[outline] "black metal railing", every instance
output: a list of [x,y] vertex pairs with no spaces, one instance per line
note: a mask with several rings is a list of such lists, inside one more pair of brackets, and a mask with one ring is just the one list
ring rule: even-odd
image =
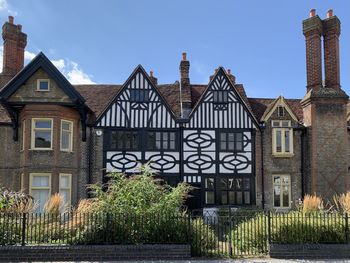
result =
[[348,214],[332,213],[304,213],[298,212],[282,213],[260,212],[216,212],[208,213],[171,215],[167,216],[148,214],[137,215],[90,213],[38,214],[34,213],[26,214],[0,213],[0,245],[4,246],[19,245],[23,246],[44,245],[124,244],[191,244],[193,256],[226,256],[230,257],[268,254],[269,244],[275,243],[284,244],[340,243],[349,243],[349,225]]

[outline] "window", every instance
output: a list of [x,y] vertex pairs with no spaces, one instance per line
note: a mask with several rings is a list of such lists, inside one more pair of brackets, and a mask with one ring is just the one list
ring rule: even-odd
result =
[[138,150],[139,148],[139,137],[138,132],[134,131],[112,131],[111,134],[111,146],[110,144],[111,149],[122,150]]
[[250,178],[220,178],[220,204],[225,205],[238,205],[247,204],[247,205],[251,204],[250,191]]
[[148,149],[151,150],[175,150],[176,148],[176,136],[175,132],[148,132],[147,140],[148,142]]
[[65,203],[69,206],[71,205],[71,198],[72,180],[72,175],[70,174],[60,174],[59,177],[59,192],[63,197]]
[[32,173],[31,175],[30,173],[30,190],[29,192],[30,194],[38,204],[38,208],[37,208],[36,212],[42,212],[44,208],[44,206],[48,198],[50,197],[51,193],[51,174],[44,174],[40,173],[36,174]]
[[282,106],[278,106],[277,109],[277,113],[278,117],[284,117],[285,115],[285,108]]
[[37,150],[48,150],[52,149],[52,136],[53,120],[51,119],[32,119],[32,135],[31,148]]
[[49,91],[50,89],[50,80],[48,79],[38,79],[37,82],[37,91]]
[[214,92],[213,90],[213,99],[214,103],[227,103],[228,101],[228,91],[219,90],[215,90]]
[[130,98],[131,102],[148,102],[149,100],[149,92],[148,90],[140,89],[131,89],[130,92]]
[[73,121],[61,120],[61,150],[64,151],[73,151]]
[[205,195],[204,197],[205,201],[204,199],[205,204],[209,205],[211,204],[215,204],[215,187],[214,178],[212,177],[207,177],[209,178],[205,178],[205,187],[204,191],[205,191],[204,195]]
[[273,150],[272,148],[273,155],[281,155],[285,156],[294,154],[293,153],[293,130],[291,126],[291,122],[289,121],[272,121],[272,144]]
[[220,150],[223,151],[243,151],[243,133],[223,132],[221,132],[220,135]]
[[290,176],[288,175],[274,175],[273,178],[273,191],[274,191],[273,195],[274,203],[274,207],[283,208],[288,208],[290,207],[291,195],[291,191]]

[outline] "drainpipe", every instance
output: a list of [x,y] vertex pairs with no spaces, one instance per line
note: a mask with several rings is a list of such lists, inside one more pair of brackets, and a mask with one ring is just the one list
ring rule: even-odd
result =
[[300,166],[301,178],[301,197],[302,201],[305,194],[305,184],[304,167],[304,152],[305,144],[304,146],[305,140],[305,136],[307,131],[304,127],[301,132],[301,162]]
[[265,197],[264,174],[264,150],[263,137],[265,126],[264,124],[261,124],[260,127],[261,134],[260,139],[261,157],[261,179],[262,197],[262,208],[264,211],[265,205]]
[[[89,128],[89,135],[87,145],[87,150],[88,154],[87,158],[88,164],[88,184],[91,184],[92,182],[92,158],[93,140],[93,130],[91,126]],[[87,190],[87,196],[90,197],[89,190]]]

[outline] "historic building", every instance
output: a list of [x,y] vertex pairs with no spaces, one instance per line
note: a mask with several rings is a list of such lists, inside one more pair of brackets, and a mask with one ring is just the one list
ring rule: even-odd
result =
[[[341,88],[339,74],[339,47],[340,21],[330,10],[323,21],[312,9],[309,18],[303,21],[303,31],[306,40],[307,86],[304,99],[268,98],[247,97],[243,84],[237,84],[230,70],[219,67],[206,84],[192,84],[189,75],[190,64],[184,52],[180,64],[180,79],[171,84],[159,84],[152,71],[148,74],[139,64],[122,85],[72,85],[43,53],[39,53],[29,64],[24,67],[24,54],[27,38],[20,25],[15,25],[12,16],[3,26],[4,53],[3,70],[0,76],[0,143],[3,147],[0,157],[0,186],[27,192],[40,202],[40,209],[50,194],[60,191],[71,205],[87,195],[86,184],[107,181],[106,174],[112,170],[129,174],[136,173],[141,164],[148,162],[161,178],[173,185],[183,181],[196,187],[188,203],[190,208],[215,207],[224,205],[241,206],[255,206],[267,209],[287,209],[306,193],[316,193],[329,199],[333,194],[349,191],[349,165],[348,96]],[[323,65],[325,74],[323,82]]]

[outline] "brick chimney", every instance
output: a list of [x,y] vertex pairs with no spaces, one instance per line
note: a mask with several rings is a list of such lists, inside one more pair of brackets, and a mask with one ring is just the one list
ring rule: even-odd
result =
[[190,63],[187,59],[187,55],[184,51],[182,54],[182,61],[181,59],[179,70],[180,68],[180,75],[181,93],[182,107],[183,111],[182,113],[182,117],[187,118],[189,113],[191,109],[191,93],[190,82],[189,73]]
[[322,21],[316,13],[315,9],[310,10],[310,18],[303,20],[303,33],[305,37],[306,45],[306,57],[307,79],[307,92],[311,89],[318,89],[322,87],[322,64],[321,45],[322,25]]
[[27,42],[27,35],[22,32],[22,25],[15,25],[13,16],[9,16],[8,22],[5,22],[2,28],[2,36],[4,41],[3,54],[3,69],[2,73],[6,75],[11,75],[13,76],[19,72],[23,68],[24,62],[24,55],[25,49]]
[[235,84],[236,77],[231,73],[231,69],[228,69],[227,72],[227,74],[229,78],[233,85],[234,84]]
[[157,85],[158,84],[158,80],[155,76],[154,78],[154,73],[151,69],[149,76],[150,76],[150,79],[154,85]]
[[333,10],[329,9],[327,13],[327,18],[322,21],[323,23],[324,48],[324,53],[325,75],[325,87],[330,88],[340,88],[340,73],[339,50],[339,45],[340,25],[340,21],[337,17],[333,15]]

